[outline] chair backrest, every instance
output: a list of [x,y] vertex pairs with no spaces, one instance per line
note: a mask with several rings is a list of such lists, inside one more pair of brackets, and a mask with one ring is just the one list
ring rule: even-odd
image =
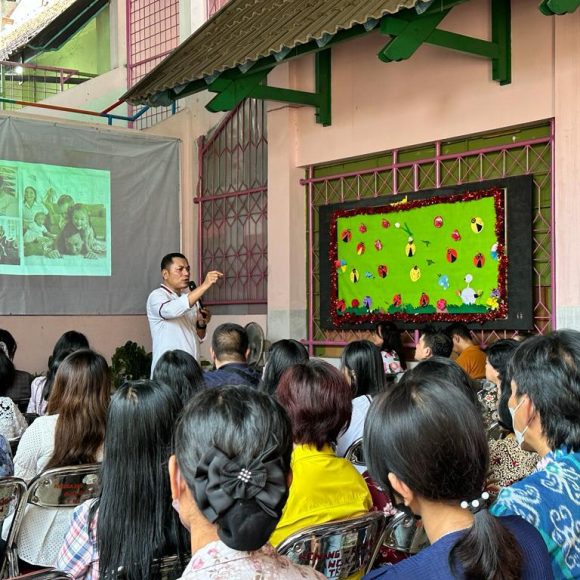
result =
[[45,570],[40,570],[19,576],[10,579],[12,580],[72,580],[73,576],[65,572],[53,569],[47,569]]
[[0,530],[8,516],[13,515],[6,537],[6,543],[1,555],[0,578],[9,577],[14,576],[17,572],[16,562],[17,558],[14,547],[18,524],[24,512],[27,493],[27,485],[23,479],[12,477],[5,477],[0,479]]
[[385,524],[385,519],[383,514],[379,512],[372,512],[346,520],[335,521],[310,527],[293,534],[277,547],[278,552],[298,564],[307,565],[322,573],[328,578],[346,578],[356,573],[368,571],[372,566],[382,537]]
[[392,549],[409,554],[415,554],[427,546],[429,543],[423,526],[421,520],[417,520],[413,514],[398,510],[395,514],[388,519],[382,540],[382,544]]
[[366,467],[366,464],[363,451],[363,439],[359,438],[352,443],[348,448],[345,454],[345,459],[349,460],[353,465],[361,467]]
[[99,484],[100,464],[86,464],[88,465],[69,466],[50,469],[43,472],[30,482],[27,498],[28,503],[44,508],[75,507],[87,500],[97,496]]

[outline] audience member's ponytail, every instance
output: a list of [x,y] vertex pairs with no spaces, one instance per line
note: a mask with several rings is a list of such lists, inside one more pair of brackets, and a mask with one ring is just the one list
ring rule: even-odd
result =
[[[522,558],[520,549],[513,535],[499,523],[498,519],[490,515],[487,509],[482,509],[475,513],[473,526],[461,537],[451,550],[450,557],[450,566],[454,574],[461,575],[466,578],[486,580],[516,580],[521,578]],[[459,574],[458,563],[463,572]]]
[[[364,433],[364,451],[371,476],[386,489],[390,489],[388,474],[392,473],[418,496],[430,501],[470,509],[472,505],[482,504],[482,492],[488,467],[489,452],[481,414],[473,400],[464,389],[450,381],[430,376],[415,376],[411,371],[395,388],[376,398],[367,415]],[[454,572],[466,578],[482,580],[515,580],[521,577],[522,559],[520,548],[513,535],[483,508],[475,513],[472,527],[462,534],[450,553],[450,566]]]
[[4,396],[5,391],[12,385],[15,375],[15,368],[11,360],[6,354],[3,349],[0,348],[0,396]]

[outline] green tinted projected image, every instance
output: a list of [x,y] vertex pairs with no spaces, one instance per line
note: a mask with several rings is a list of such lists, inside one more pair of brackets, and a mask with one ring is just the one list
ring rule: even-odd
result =
[[26,275],[111,276],[111,244],[110,171],[8,161],[0,161],[0,274]]

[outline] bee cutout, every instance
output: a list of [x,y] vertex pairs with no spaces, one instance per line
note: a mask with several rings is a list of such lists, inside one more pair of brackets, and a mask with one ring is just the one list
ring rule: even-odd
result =
[[350,278],[351,282],[356,283],[359,281],[359,274],[356,268],[353,268],[350,274]]
[[484,227],[484,223],[481,217],[473,217],[471,220],[471,228],[474,233],[477,234],[481,233]]
[[416,245],[415,245],[413,237],[408,237],[408,242],[405,248],[405,252],[407,256],[409,258],[414,256],[416,252]]
[[416,264],[410,271],[409,275],[411,280],[411,281],[416,282],[420,279],[421,275],[421,270]]

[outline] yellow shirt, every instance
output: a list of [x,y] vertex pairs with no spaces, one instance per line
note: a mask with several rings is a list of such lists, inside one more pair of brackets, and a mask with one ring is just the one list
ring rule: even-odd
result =
[[278,525],[269,541],[275,547],[292,534],[310,526],[360,515],[370,510],[372,502],[368,488],[363,478],[348,460],[337,457],[331,447],[326,445],[319,452],[314,445],[296,445],[292,453],[291,466],[293,477],[289,492],[289,497]]

